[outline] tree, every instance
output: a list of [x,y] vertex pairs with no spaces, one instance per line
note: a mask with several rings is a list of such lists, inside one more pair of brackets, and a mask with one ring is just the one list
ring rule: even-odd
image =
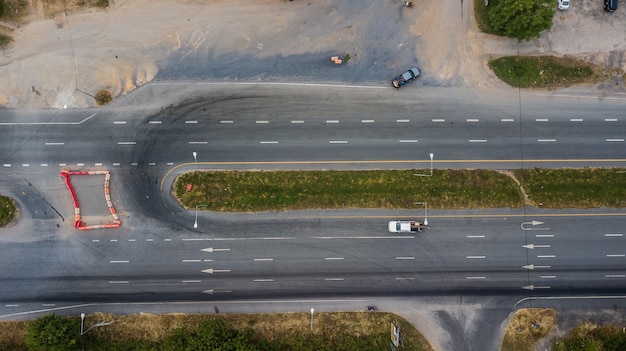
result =
[[80,337],[80,322],[76,319],[64,318],[55,314],[51,314],[39,318],[29,323],[25,341],[26,345],[30,351],[65,351],[75,349]]
[[539,37],[541,32],[551,28],[554,14],[554,3],[550,6],[542,0],[499,0],[495,6],[490,9],[488,16],[490,24],[496,34],[518,39],[520,41]]

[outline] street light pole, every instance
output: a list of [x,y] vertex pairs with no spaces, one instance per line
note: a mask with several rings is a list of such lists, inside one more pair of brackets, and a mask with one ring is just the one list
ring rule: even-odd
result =
[[192,155],[194,159],[196,172],[198,171],[197,158],[197,152],[193,151],[192,154]]
[[198,205],[196,205],[195,212],[195,219],[194,224],[193,226],[195,230],[198,226]]
[[100,322],[93,325],[89,328],[86,330],[84,330],[84,322],[85,314],[83,313],[81,313],[81,336],[85,334],[92,329],[96,327],[105,326],[113,324],[115,321],[113,318],[112,320],[107,322],[105,321]]
[[434,154],[432,153],[429,154],[430,160],[430,173],[428,174],[414,174],[414,176],[427,176],[429,177],[433,175],[433,164]]
[[425,213],[424,225],[426,226],[428,225],[427,212],[427,202],[415,202],[412,204],[419,204],[424,205]]
[[80,334],[81,335],[85,334],[83,333],[84,327],[84,322],[85,314],[83,313],[80,314],[81,319]]
[[313,330],[313,322],[314,312],[314,308],[311,308],[310,310],[311,314],[310,323],[310,329]]

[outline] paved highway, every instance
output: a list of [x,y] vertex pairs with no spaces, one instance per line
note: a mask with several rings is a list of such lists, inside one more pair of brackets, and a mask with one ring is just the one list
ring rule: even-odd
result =
[[[626,288],[624,214],[622,210],[556,211],[536,209],[498,209],[478,211],[428,211],[432,229],[415,235],[390,235],[386,230],[387,219],[421,217],[424,211],[298,211],[286,213],[233,214],[200,213],[194,230],[195,212],[182,210],[169,195],[169,184],[176,174],[197,169],[290,169],[429,168],[428,153],[435,152],[435,168],[512,168],[542,166],[624,166],[624,140],[626,132],[622,97],[602,100],[582,95],[523,94],[521,98],[495,93],[479,97],[464,89],[393,89],[271,85],[203,85],[188,87],[161,85],[148,86],[124,101],[104,109],[61,111],[1,111],[0,124],[1,192],[14,196],[22,204],[22,219],[16,226],[0,229],[2,276],[0,315],[9,317],[36,306],[59,306],[79,303],[230,300],[243,299],[338,297],[392,297],[501,296],[499,315],[523,297],[541,295],[624,294]],[[123,223],[122,229],[78,232],[72,228],[73,207],[59,172],[61,168],[94,169],[103,167],[112,171],[111,193]],[[174,103],[187,89],[196,89],[196,99]],[[161,106],[142,107],[144,99],[164,96]],[[454,350],[477,349],[458,340],[451,342]],[[475,346],[493,345],[493,337]],[[191,156],[196,151],[198,163]]]

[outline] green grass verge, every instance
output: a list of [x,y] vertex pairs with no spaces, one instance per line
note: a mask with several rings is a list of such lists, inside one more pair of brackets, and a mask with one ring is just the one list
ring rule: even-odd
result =
[[16,212],[16,206],[14,201],[10,198],[0,195],[0,227],[4,226],[15,218]]
[[589,63],[569,58],[560,58],[549,56],[507,56],[490,61],[489,66],[494,72],[499,79],[514,87],[525,88],[533,88],[550,89],[569,86],[592,81],[597,81],[598,77],[594,72],[594,66]]
[[489,6],[485,6],[485,0],[474,0],[474,11],[477,27],[478,25],[479,30],[485,33],[490,34],[495,34],[489,22],[488,13],[489,15],[489,9],[495,6],[499,2],[496,0],[489,0]]
[[[176,197],[187,208],[198,206],[204,210],[231,212],[249,212],[273,210],[369,208],[414,209],[413,202],[428,202],[429,208],[440,209],[518,208],[524,205],[521,189],[511,177],[500,172],[484,170],[435,170],[433,177],[415,177],[414,173],[423,171],[408,170],[380,171],[284,171],[243,172],[235,171],[213,172],[194,172],[181,175],[175,182],[174,189]],[[519,170],[511,173],[522,182],[531,204],[547,208],[575,208],[626,207],[626,173],[621,169],[545,169]]]
[[[428,202],[429,207],[438,209],[457,208],[522,207],[522,197],[519,187],[508,176],[494,171],[480,170],[436,170],[432,177],[414,177],[415,170],[399,170],[397,171],[312,171],[240,172],[236,171],[214,172],[194,172],[185,174],[179,177],[175,185],[176,196],[186,208],[192,208],[200,204],[204,210],[235,212],[277,210],[355,208],[414,208],[413,202]],[[192,184],[192,189],[187,191],[188,184]]]
[[626,207],[626,174],[623,168],[611,168],[609,169],[541,169],[519,170],[515,171],[517,179],[523,180],[525,192],[532,200],[534,204],[549,208],[593,208],[608,207],[619,208]]

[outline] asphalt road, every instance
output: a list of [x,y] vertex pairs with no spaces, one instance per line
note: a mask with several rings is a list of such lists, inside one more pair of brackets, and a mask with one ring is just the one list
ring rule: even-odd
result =
[[[626,133],[622,97],[601,100],[582,95],[527,94],[508,96],[498,93],[480,96],[464,89],[436,90],[402,88],[263,85],[214,85],[187,87],[160,85],[148,86],[122,103],[101,110],[43,111],[2,111],[0,125],[1,191],[17,198],[23,210],[19,224],[0,230],[2,275],[0,318],[14,318],[17,313],[43,307],[112,302],[223,301],[254,299],[303,299],[349,297],[361,304],[371,298],[477,298],[499,296],[482,305],[501,319],[517,300],[532,296],[623,295],[626,289],[623,210],[555,211],[537,209],[466,211],[428,211],[431,230],[414,235],[391,235],[385,231],[387,219],[423,217],[423,211],[300,211],[285,213],[234,214],[198,213],[198,228],[193,228],[196,212],[182,210],[169,196],[169,183],[175,174],[196,169],[293,169],[428,168],[432,151],[436,168],[502,168],[576,166],[624,166],[624,138]],[[121,229],[78,232],[71,228],[74,210],[59,172],[61,168],[80,169],[108,168],[112,173],[111,193],[123,223]],[[465,338],[451,338],[446,349],[465,350],[491,349],[500,336],[479,328]],[[173,104],[177,96],[192,88],[200,91],[185,103]],[[461,316],[438,316],[441,326],[455,333],[452,321]],[[141,101],[163,95],[162,106],[142,107]]]

